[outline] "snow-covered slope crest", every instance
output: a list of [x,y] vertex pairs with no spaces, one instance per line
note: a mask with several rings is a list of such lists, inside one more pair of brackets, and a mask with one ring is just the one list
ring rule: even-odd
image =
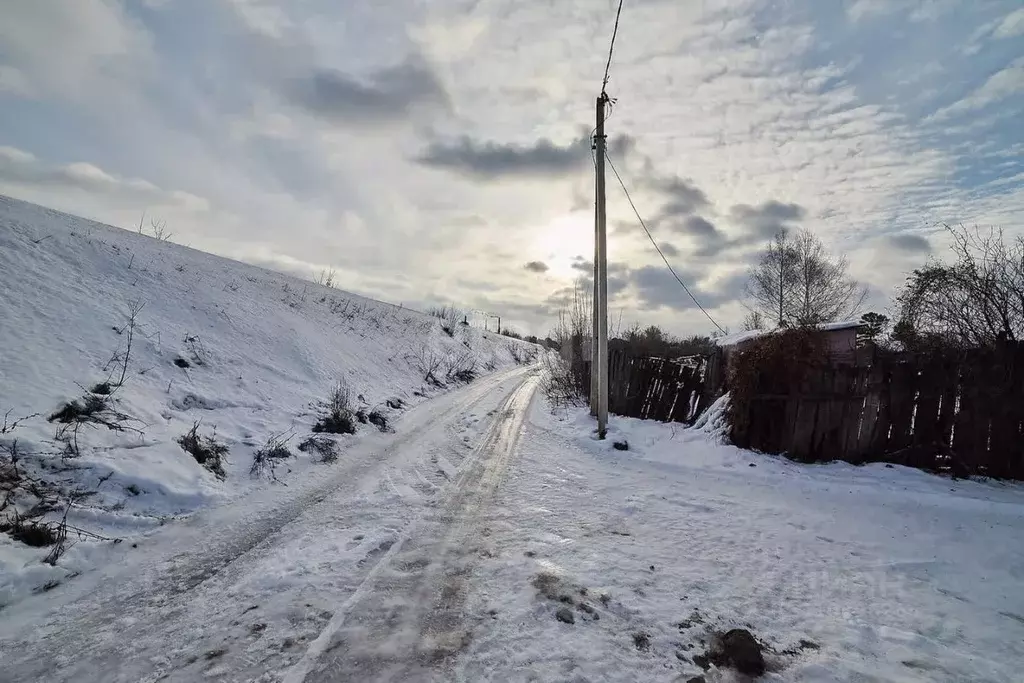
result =
[[[454,376],[467,368],[478,375],[515,365],[536,354],[535,346],[458,324],[446,334],[439,320],[426,315],[0,196],[0,425],[9,413],[0,445],[0,525],[0,608],[5,603],[5,578],[44,557],[50,548],[31,548],[11,538],[10,515],[25,515],[40,500],[23,494],[26,479],[45,482],[51,509],[41,521],[58,519],[68,510],[67,525],[108,536],[127,536],[266,483],[249,475],[254,453],[273,435],[282,435],[294,456],[276,469],[283,481],[319,458],[296,450],[318,420],[319,403],[342,380],[349,387],[353,408],[393,418],[408,405],[458,382]],[[228,449],[222,478],[203,466],[177,443],[197,423],[200,437],[212,436]],[[120,428],[85,422],[78,428],[48,419],[68,401],[87,407],[90,400],[105,402],[100,418]],[[361,438],[360,433],[336,439],[343,459],[346,439]],[[113,395],[90,393],[104,383]],[[61,562],[87,551],[88,541]],[[372,424],[356,424],[363,434],[376,429]],[[4,499],[20,480],[21,490]]]

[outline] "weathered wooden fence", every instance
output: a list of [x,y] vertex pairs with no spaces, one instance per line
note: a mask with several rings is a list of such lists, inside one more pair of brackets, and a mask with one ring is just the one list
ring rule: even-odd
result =
[[885,461],[926,469],[1024,480],[1024,343],[1008,343],[994,349],[968,351],[955,356],[877,356],[867,366],[837,365],[808,370],[798,379],[777,379],[773,387],[762,381],[742,403],[733,396],[733,441],[738,446],[776,453],[786,453],[794,459],[811,462],[839,459],[852,462]]
[[[720,354],[679,359],[671,359],[637,356],[620,349],[611,349],[609,353],[609,411],[616,415],[669,422],[688,422],[694,420],[717,396],[722,382],[722,364]],[[589,373],[589,363],[585,363],[585,371]]]

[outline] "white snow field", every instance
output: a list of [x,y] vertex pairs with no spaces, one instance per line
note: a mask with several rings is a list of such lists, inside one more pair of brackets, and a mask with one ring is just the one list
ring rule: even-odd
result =
[[[834,464],[807,466],[721,444],[721,402],[695,430],[613,416],[608,440],[595,440],[592,420],[580,409],[552,413],[538,401],[522,436],[519,459],[482,524],[489,532],[483,558],[474,569],[467,610],[479,623],[457,666],[458,681],[685,681],[702,674],[709,681],[749,681],[727,670],[704,673],[692,660],[705,652],[709,632],[746,627],[768,646],[766,681],[892,681],[1020,682],[1024,679],[1024,486],[986,481],[956,481],[901,467]],[[556,620],[563,596],[575,603],[572,625]],[[628,441],[629,451],[614,450],[615,440]]]
[[[509,346],[524,360],[536,347],[458,324],[454,338],[443,332],[437,318],[0,196],[0,422],[34,415],[0,437],[0,448],[17,442],[22,472],[89,494],[70,506],[66,523],[94,534],[127,540],[198,510],[265,487],[286,495],[304,479],[325,481],[350,460],[347,453],[358,441],[380,437],[372,424],[359,425],[357,435],[338,437],[339,463],[323,464],[296,449],[318,418],[316,406],[340,379],[348,383],[354,408],[377,411],[393,422],[406,408],[441,390],[423,378],[430,366],[443,383],[446,371],[471,366],[481,375],[517,366]],[[0,532],[0,621],[10,605],[94,566],[112,562],[113,543],[71,532],[66,553],[53,567],[40,561],[50,549],[29,547]],[[128,310],[139,308],[123,387],[115,390],[111,405],[132,419],[120,433],[92,425],[78,430],[78,457],[62,458],[55,434],[59,425],[46,420],[63,402],[80,398],[98,382],[117,383],[128,340]],[[201,435],[212,435],[229,448],[223,480],[202,466],[175,441],[198,422]],[[254,452],[272,435],[285,434],[294,457],[277,468],[278,484],[249,476]],[[44,520],[60,519],[66,506],[62,501]]]
[[[1024,668],[1024,487],[1018,484],[947,479],[898,466],[802,465],[722,444],[724,398],[693,429],[613,417],[608,440],[598,441],[584,409],[551,409],[539,364],[517,365],[505,339],[464,329],[453,339],[425,316],[6,199],[0,203],[0,400],[13,417],[42,412],[0,438],[0,447],[21,439],[27,468],[43,457],[58,469],[36,472],[97,490],[71,508],[69,522],[125,541],[80,540],[52,567],[41,562],[44,553],[0,535],[0,682],[193,682],[328,683],[333,681],[684,682],[701,675],[706,683],[750,681],[732,671],[698,665],[713,632],[746,627],[766,645],[767,681],[1020,682]],[[384,406],[395,432],[382,433],[367,425],[340,441],[339,460],[331,465],[298,455],[278,470],[279,483],[248,477],[253,451],[273,433],[309,434],[320,400],[340,376],[368,406]],[[144,423],[144,434],[83,430],[79,456],[62,463],[46,415],[106,375],[101,368],[124,340],[123,312],[132,300],[144,300],[128,380],[114,395],[117,407]],[[224,480],[201,467],[173,441],[199,418],[231,447]],[[474,381],[426,390],[422,365],[463,353],[465,340],[484,375]],[[201,363],[178,369],[175,358],[194,358],[184,337],[202,337]],[[359,303],[360,313],[349,317],[332,309],[332,299]],[[404,398],[402,410],[385,407],[390,397]]]

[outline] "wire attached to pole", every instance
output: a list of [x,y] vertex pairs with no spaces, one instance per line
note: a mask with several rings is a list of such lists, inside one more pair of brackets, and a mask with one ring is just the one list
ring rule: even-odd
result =
[[606,159],[637,218],[651,242],[661,257],[668,269],[697,307],[720,332],[726,335],[726,330],[717,322],[697,299],[685,283],[676,272],[649,230],[634,203],[610,156],[606,153]]
[[609,75],[613,54],[615,42],[619,25],[623,4],[623,0],[619,0],[618,8],[616,14],[613,32],[610,44],[608,57],[601,90],[602,94],[604,94],[610,77]]

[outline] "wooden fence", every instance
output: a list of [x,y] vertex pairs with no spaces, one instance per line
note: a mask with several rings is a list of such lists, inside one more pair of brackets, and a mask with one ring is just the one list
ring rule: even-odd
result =
[[[609,411],[616,415],[669,422],[691,422],[719,395],[722,381],[722,367],[721,354],[714,354],[708,357],[698,356],[681,359],[669,359],[637,356],[620,349],[611,349],[609,353]],[[589,373],[589,363],[584,363],[584,372]]]
[[794,459],[810,462],[840,459],[855,462],[882,461],[963,475],[978,474],[1002,478],[1024,479],[1024,343],[1008,343],[994,349],[969,351],[952,357],[879,355],[866,365],[837,365],[811,369],[770,386],[762,381],[742,404],[734,396],[731,410],[734,443],[741,447],[788,455]]

